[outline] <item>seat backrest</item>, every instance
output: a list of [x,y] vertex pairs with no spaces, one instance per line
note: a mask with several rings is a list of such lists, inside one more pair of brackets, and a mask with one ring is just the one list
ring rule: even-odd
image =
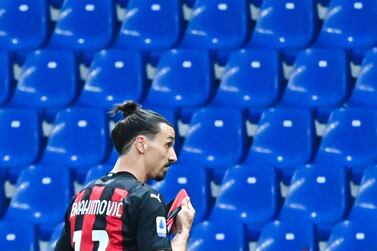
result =
[[183,22],[183,16],[182,12],[181,1],[171,0],[157,0],[149,1],[129,0],[126,10],[127,15],[123,21],[116,43],[116,46],[128,48],[141,49],[167,49],[173,47],[177,42],[180,36]]
[[309,44],[312,40],[318,24],[316,8],[314,0],[305,1],[297,0],[283,0],[279,1],[271,0],[264,0],[261,6],[260,13],[258,18],[249,43],[249,46],[254,46],[281,49],[296,49],[303,48]]
[[102,162],[108,154],[110,150],[109,145],[107,116],[103,110],[91,108],[68,108],[59,112],[54,122],[54,126],[45,151],[43,159],[46,163],[59,163],[65,165],[74,167],[93,166]]
[[229,58],[225,67],[219,88],[216,94],[214,101],[215,105],[235,107],[256,108],[264,108],[273,105],[277,100],[280,95],[280,91],[282,86],[282,68],[280,58],[277,51],[269,50],[260,50],[244,49],[232,53]]
[[175,49],[163,53],[157,66],[155,75],[150,89],[146,98],[146,103],[159,106],[168,107],[197,106],[206,104],[214,88],[214,81],[212,60],[208,52],[203,50]]
[[85,1],[65,0],[61,9],[60,15],[50,41],[51,46],[55,47],[79,50],[99,50],[110,44],[112,40],[115,23],[115,6],[114,1],[107,1],[95,0]]
[[37,50],[30,53],[26,58],[25,62],[22,66],[20,76],[12,99],[12,103],[17,105],[40,108],[60,108],[71,104],[77,96],[79,83],[78,70],[77,62],[74,55],[71,51],[61,50],[52,50],[46,49],[44,50]]
[[228,218],[231,219],[237,219],[246,224],[253,225],[262,225],[273,219],[279,207],[280,195],[280,189],[278,179],[275,170],[272,166],[252,164],[253,165],[237,165],[228,169],[221,184],[219,193],[213,210],[210,216],[212,220]]
[[283,103],[291,105],[314,108],[321,107],[329,107],[340,106],[344,101],[348,93],[350,80],[349,71],[349,65],[344,51],[337,49],[323,49],[311,48],[299,52],[296,58],[283,98]]
[[2,0],[0,3],[1,14],[0,19],[0,48],[7,50],[30,50],[38,48],[43,45],[47,37],[49,22],[49,9],[46,0],[25,1],[21,0]]
[[0,246],[1,250],[22,250],[35,251],[39,250],[38,238],[36,228],[31,223],[23,222],[21,228],[19,222],[12,222],[2,221],[0,224]]
[[223,175],[225,171],[228,167],[240,162],[244,156],[247,139],[245,128],[245,123],[243,115],[240,110],[228,108],[204,108],[197,111],[193,116],[191,121],[189,130],[186,136],[180,155],[180,161],[189,163],[200,164],[213,169],[213,171],[218,172]]
[[315,236],[315,231],[313,226],[311,223],[299,221],[275,221],[269,223],[265,225],[260,236],[257,244],[256,251],[274,251],[287,250],[318,251],[318,247]]
[[377,134],[375,116],[375,111],[362,108],[346,108],[344,109],[334,110],[331,114],[317,154],[316,161],[321,162],[332,162],[341,164],[352,169],[355,178],[359,180],[366,166],[373,164],[377,157]]
[[182,46],[191,48],[222,49],[234,49],[243,45],[249,33],[251,21],[250,18],[248,0],[197,0],[193,8],[191,18],[189,21],[185,34],[182,41]]
[[0,109],[0,166],[11,167],[22,166],[26,166],[38,160],[41,148],[42,136],[41,119],[36,110],[26,109],[6,108],[8,109]]
[[377,2],[372,0],[367,0],[363,1],[357,0],[352,0],[348,1],[344,0],[331,0],[328,8],[328,12],[326,16],[321,30],[317,39],[317,43],[322,46],[342,48],[366,48],[374,45],[377,41],[377,35],[375,32],[374,25],[377,21]]
[[144,61],[142,55],[138,52],[119,49],[109,49],[100,51],[94,56],[89,69],[89,75],[80,96],[79,102],[85,105],[93,107],[109,108],[113,107],[114,104],[121,103],[125,100],[131,100],[140,101],[145,94],[146,82]]
[[348,210],[350,200],[349,183],[345,170],[342,166],[330,165],[308,164],[296,170],[293,177],[279,218],[282,220],[304,220],[317,224],[318,229],[322,235],[331,229],[333,225],[344,217]]
[[12,70],[11,72],[12,66],[12,62],[7,52],[0,52],[0,105],[4,104],[5,103],[9,100],[12,88],[13,81]]
[[377,48],[371,48],[366,54],[364,58],[362,63],[360,72],[357,78],[356,83],[349,101],[351,105],[354,105],[364,107],[370,107],[377,108]]

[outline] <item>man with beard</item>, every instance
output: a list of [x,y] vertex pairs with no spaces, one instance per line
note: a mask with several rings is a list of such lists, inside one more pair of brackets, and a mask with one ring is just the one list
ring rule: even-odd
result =
[[123,119],[118,122],[111,132],[112,141],[119,155],[118,159],[112,171],[107,175],[90,184],[81,191],[75,195],[67,210],[65,218],[65,225],[55,250],[105,251],[164,251],[171,250],[175,251],[186,250],[187,243],[195,212],[188,197],[183,200],[180,211],[177,216],[174,230],[175,236],[171,241],[168,235],[166,220],[167,214],[163,198],[158,192],[145,183],[150,179],[161,180],[165,177],[169,166],[178,159],[173,147],[175,138],[175,132],[171,124],[159,114],[152,111],[143,109],[136,102],[128,101],[115,107],[113,112],[123,112]]

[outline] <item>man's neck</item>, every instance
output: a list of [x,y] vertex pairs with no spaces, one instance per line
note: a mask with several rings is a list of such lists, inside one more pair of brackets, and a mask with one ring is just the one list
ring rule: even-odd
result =
[[125,171],[130,173],[134,175],[137,179],[139,181],[142,183],[146,183],[147,179],[147,177],[144,170],[142,160],[141,158],[133,158],[130,156],[126,155],[123,155],[119,156],[116,162],[114,167],[111,172],[116,173],[116,172]]

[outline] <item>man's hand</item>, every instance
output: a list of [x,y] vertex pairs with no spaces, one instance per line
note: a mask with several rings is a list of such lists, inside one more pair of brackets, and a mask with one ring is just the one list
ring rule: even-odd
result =
[[176,234],[172,242],[172,245],[173,251],[186,250],[187,242],[189,238],[191,228],[192,224],[195,214],[195,210],[192,205],[189,196],[182,200],[181,209],[176,218],[174,233]]

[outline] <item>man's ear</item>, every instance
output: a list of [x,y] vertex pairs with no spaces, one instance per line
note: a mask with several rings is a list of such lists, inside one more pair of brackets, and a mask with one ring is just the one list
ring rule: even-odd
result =
[[135,139],[134,143],[137,150],[140,154],[144,154],[145,151],[147,147],[146,140],[148,140],[144,137],[146,136],[138,135]]

